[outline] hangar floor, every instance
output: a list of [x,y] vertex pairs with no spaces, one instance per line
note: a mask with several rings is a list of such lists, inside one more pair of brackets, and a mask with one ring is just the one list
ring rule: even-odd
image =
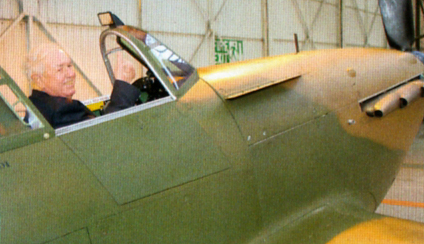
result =
[[402,167],[394,183],[382,203],[377,210],[377,213],[400,218],[412,220],[424,223],[424,123],[420,129],[420,130]]

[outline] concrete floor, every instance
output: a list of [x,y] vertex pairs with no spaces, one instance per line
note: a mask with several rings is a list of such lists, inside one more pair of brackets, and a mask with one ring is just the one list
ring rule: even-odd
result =
[[383,202],[377,210],[377,213],[400,218],[412,220],[424,223],[424,125],[422,125],[420,131],[416,137],[414,142],[396,179],[393,185],[386,196]]

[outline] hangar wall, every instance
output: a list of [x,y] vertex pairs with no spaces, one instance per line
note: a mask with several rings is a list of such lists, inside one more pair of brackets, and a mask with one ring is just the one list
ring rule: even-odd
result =
[[[84,100],[102,94],[108,94],[112,88],[100,55],[98,39],[102,30],[97,19],[97,12],[111,11],[118,15],[126,24],[140,26],[157,37],[195,66],[200,67],[223,62],[242,60],[295,52],[294,33],[298,35],[300,51],[306,50],[343,47],[387,47],[377,0],[219,0],[123,0],[119,1],[109,0],[0,0],[0,64],[19,84],[25,93],[29,95],[30,87],[21,68],[28,48],[53,38],[69,53],[82,72],[79,78],[76,99]],[[35,16],[34,22],[28,16]]]

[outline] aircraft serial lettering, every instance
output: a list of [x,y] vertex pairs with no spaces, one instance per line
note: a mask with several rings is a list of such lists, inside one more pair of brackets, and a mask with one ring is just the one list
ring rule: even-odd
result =
[[0,170],[3,169],[11,167],[10,166],[10,164],[6,161],[1,163],[0,164]]

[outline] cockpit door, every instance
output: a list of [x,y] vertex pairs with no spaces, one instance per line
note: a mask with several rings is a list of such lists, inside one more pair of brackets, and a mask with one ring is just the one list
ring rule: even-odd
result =
[[0,67],[0,153],[23,146],[28,145],[43,140],[48,139],[54,136],[54,132],[52,128],[38,112],[29,100],[9,75]]

